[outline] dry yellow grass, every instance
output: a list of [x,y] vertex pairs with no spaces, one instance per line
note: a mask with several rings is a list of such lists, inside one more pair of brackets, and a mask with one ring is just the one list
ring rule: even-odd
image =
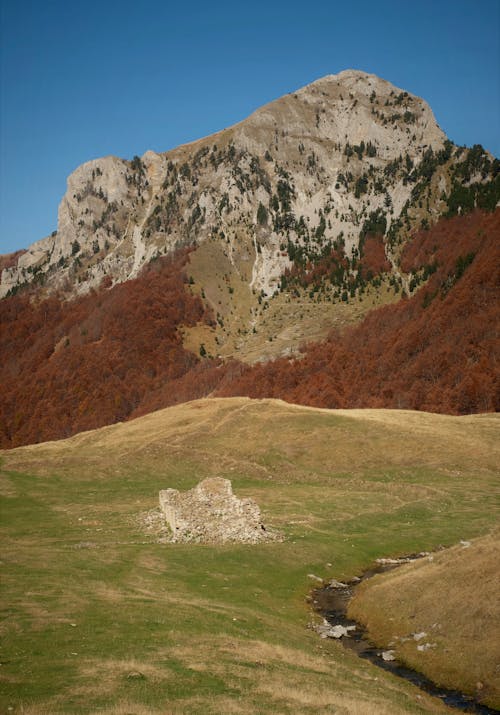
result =
[[[257,400],[236,397],[198,400],[155,412],[135,420],[76,435],[68,439],[22,447],[2,453],[4,469],[27,469],[41,472],[77,465],[83,472],[92,471],[99,473],[107,467],[118,468],[132,456],[135,464],[142,460],[155,461],[186,450],[205,449],[217,454],[216,468],[221,460],[228,459],[233,467],[244,462],[246,469],[253,466],[260,453],[274,447],[277,453],[289,458],[291,468],[305,459],[310,463],[330,460],[334,472],[354,471],[366,465],[383,467],[388,464],[445,465],[449,469],[456,463],[455,475],[460,478],[460,466],[495,469],[500,462],[499,432],[500,415],[476,415],[456,417],[403,410],[331,410],[306,407],[271,399]],[[311,419],[305,428],[300,416]],[[260,464],[261,473],[265,471],[265,465]],[[6,486],[11,489],[7,476]]]
[[191,255],[185,271],[194,282],[191,288],[194,293],[202,295],[220,319],[214,328],[200,325],[183,330],[183,343],[186,348],[198,355],[202,343],[209,354],[235,358],[248,363],[275,358],[285,354],[297,353],[303,343],[325,339],[333,329],[343,330],[346,326],[360,322],[372,308],[399,300],[399,296],[385,279],[379,288],[372,287],[361,299],[351,299],[349,303],[323,299],[318,302],[317,296],[311,298],[308,291],[302,290],[299,298],[292,298],[285,292],[259,301],[259,293],[251,289],[252,268],[255,257],[255,247],[246,234],[235,227],[229,231],[233,237],[238,236],[238,240],[227,243],[217,240],[206,240]]
[[[378,644],[395,649],[396,655],[413,667],[423,672],[439,684],[474,694],[479,699],[496,707],[500,706],[500,579],[499,575],[500,553],[500,534],[495,533],[434,554],[426,558],[366,581],[360,586],[349,607],[349,614],[368,626],[369,634]],[[423,634],[415,641],[414,634]]]
[[266,309],[259,306],[252,324],[256,329],[247,330],[235,343],[232,351],[227,350],[224,354],[233,356],[242,361],[250,363],[277,358],[283,355],[298,354],[300,346],[309,342],[315,342],[325,339],[333,329],[342,331],[348,326],[358,323],[374,308],[397,301],[399,297],[386,282],[380,289],[372,288],[370,294],[364,296],[362,300],[355,299],[347,303],[339,301],[333,302],[324,299],[319,301],[310,297],[308,292],[303,290],[298,298],[292,298],[286,293],[281,293],[268,300]]

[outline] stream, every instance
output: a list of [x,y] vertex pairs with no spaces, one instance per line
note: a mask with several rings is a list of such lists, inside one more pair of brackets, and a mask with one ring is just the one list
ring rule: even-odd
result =
[[500,711],[480,703],[470,696],[457,691],[439,687],[424,675],[405,666],[394,659],[384,661],[383,653],[392,657],[392,651],[377,647],[368,640],[364,626],[350,619],[346,616],[348,604],[353,594],[353,590],[360,582],[377,574],[396,568],[403,563],[420,558],[420,555],[415,555],[390,563],[381,564],[365,572],[362,576],[344,584],[338,582],[312,590],[312,607],[329,623],[328,627],[318,627],[318,633],[324,632],[323,637],[339,637],[337,636],[325,636],[330,627],[341,626],[348,631],[339,638],[345,647],[360,657],[368,660],[379,667],[409,681],[426,692],[441,699],[446,705],[463,712],[484,715],[497,715]]

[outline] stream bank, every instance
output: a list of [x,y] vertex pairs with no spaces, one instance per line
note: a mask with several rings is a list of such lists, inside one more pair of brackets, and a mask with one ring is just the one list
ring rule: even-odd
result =
[[346,583],[331,581],[328,585],[312,590],[312,604],[315,611],[324,617],[323,624],[314,628],[322,638],[333,638],[341,640],[343,646],[352,651],[361,658],[368,660],[379,667],[409,681],[426,692],[441,699],[447,706],[457,709],[458,711],[480,715],[497,715],[500,711],[480,703],[473,697],[458,691],[438,686],[424,675],[402,664],[395,658],[394,651],[377,647],[369,641],[365,627],[361,624],[347,617],[347,610],[349,602],[357,585],[375,575],[389,571],[405,563],[421,558],[428,554],[419,554],[393,560],[383,560],[374,567],[363,573],[361,577],[357,577]]

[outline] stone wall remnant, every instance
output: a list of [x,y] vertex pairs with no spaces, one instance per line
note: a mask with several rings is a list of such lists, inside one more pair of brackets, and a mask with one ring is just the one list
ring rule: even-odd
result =
[[159,492],[159,506],[172,532],[174,542],[220,543],[256,543],[268,540],[280,540],[280,534],[266,528],[262,522],[259,506],[252,498],[239,499],[233,492],[230,480],[218,477],[205,479],[189,491],[181,492],[175,489],[167,489]]

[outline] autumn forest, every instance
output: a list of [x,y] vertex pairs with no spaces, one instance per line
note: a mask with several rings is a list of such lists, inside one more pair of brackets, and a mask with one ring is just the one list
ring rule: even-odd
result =
[[[0,301],[0,393],[0,447],[4,448],[58,438],[124,420],[180,402],[212,394],[279,398],[292,402],[329,408],[380,407],[423,410],[453,414],[494,411],[500,409],[498,295],[500,267],[500,209],[491,213],[477,212],[442,220],[428,230],[420,230],[406,246],[399,262],[405,275],[413,277],[413,291],[398,302],[372,311],[362,322],[339,333],[333,331],[326,341],[305,346],[299,359],[284,358],[252,366],[233,361],[225,363],[192,353],[183,347],[180,327],[214,323],[213,310],[190,291],[188,278],[189,248],[150,263],[138,278],[109,288],[105,283],[97,290],[69,301],[55,294],[41,301],[28,290]],[[368,237],[360,270],[378,273],[390,270],[380,239]]]

